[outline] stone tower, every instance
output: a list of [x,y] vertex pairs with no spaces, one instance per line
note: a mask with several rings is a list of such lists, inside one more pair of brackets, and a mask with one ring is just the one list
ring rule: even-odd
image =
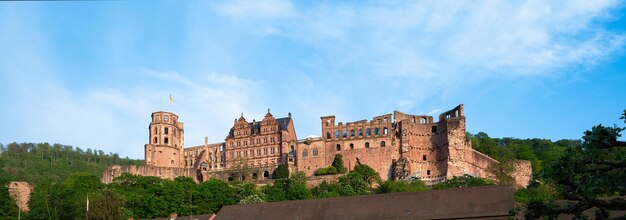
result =
[[149,142],[145,146],[145,163],[147,166],[168,167],[183,167],[183,162],[182,157],[184,142],[184,134],[183,123],[178,121],[178,116],[172,113],[160,111],[152,113],[152,119],[149,128]]

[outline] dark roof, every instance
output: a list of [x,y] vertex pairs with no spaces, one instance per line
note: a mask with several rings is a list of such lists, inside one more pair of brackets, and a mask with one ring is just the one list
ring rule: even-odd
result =
[[300,220],[309,219],[449,219],[470,218],[507,219],[510,211],[514,208],[513,193],[513,188],[505,186],[491,186],[485,187],[464,188],[418,192],[397,193],[325,199],[292,201],[247,205],[224,206],[217,214],[215,220],[244,219],[296,219]]
[[[283,117],[285,118],[281,118],[275,119],[276,121],[279,125],[279,131],[287,130],[288,129],[288,125],[290,122],[291,118],[289,117]],[[260,132],[261,121],[257,122],[252,122],[248,123],[250,128],[251,128],[251,134],[256,134]],[[235,129],[231,128],[227,137],[233,137],[233,134],[234,130]]]

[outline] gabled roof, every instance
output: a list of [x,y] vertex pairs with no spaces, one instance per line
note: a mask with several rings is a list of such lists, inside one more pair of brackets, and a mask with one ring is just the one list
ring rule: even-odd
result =
[[[279,118],[275,119],[279,126],[279,131],[287,130],[288,128],[289,123],[291,122],[291,118],[289,117],[285,117],[283,118]],[[249,122],[248,124],[251,130],[251,134],[256,134],[259,130],[260,132],[261,123],[262,122]],[[231,128],[227,137],[228,138],[233,136],[234,129],[232,128]]]

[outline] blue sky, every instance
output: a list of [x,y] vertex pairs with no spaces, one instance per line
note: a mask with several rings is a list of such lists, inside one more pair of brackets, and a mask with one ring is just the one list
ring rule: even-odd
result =
[[[185,125],[187,147],[202,144],[206,135],[211,142],[222,142],[233,122],[242,111],[249,120],[262,118],[268,107],[277,118],[292,112],[299,138],[320,133],[320,115],[336,115],[338,121],[355,121],[398,110],[414,114],[436,115],[461,103],[465,105],[468,132],[484,131],[493,137],[568,139],[580,138],[583,131],[597,124],[620,124],[619,115],[626,107],[626,35],[625,2],[617,1],[463,1],[297,2],[279,0],[216,1],[6,2],[0,2],[0,122],[0,143],[19,142],[50,142],[104,150],[135,158],[143,158],[143,145],[148,141],[147,130],[151,112],[163,110],[176,112]],[[173,104],[168,101],[169,93],[176,99]]]

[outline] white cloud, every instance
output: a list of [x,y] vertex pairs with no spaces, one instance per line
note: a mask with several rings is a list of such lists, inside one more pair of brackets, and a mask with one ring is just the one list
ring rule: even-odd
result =
[[293,6],[290,1],[286,0],[237,0],[233,1],[225,1],[215,6],[218,12],[224,15],[232,17],[252,19],[268,19],[288,17],[293,15],[294,11]]

